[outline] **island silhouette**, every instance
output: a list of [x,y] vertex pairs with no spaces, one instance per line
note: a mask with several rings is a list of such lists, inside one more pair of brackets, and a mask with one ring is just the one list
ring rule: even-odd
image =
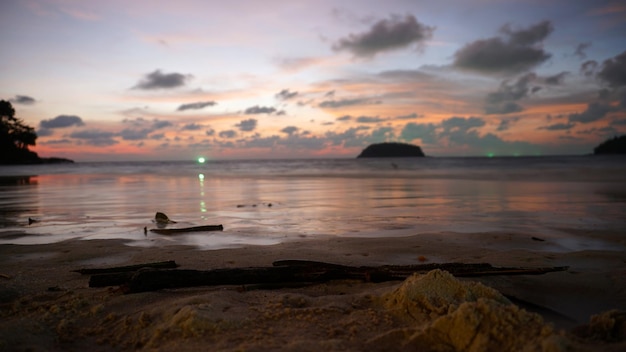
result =
[[392,142],[372,144],[365,148],[356,158],[370,158],[393,157],[424,157],[425,155],[420,147],[412,144]]

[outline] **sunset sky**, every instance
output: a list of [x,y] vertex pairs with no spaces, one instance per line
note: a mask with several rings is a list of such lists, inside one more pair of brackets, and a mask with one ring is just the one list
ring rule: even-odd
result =
[[420,145],[428,156],[588,154],[604,139],[626,133],[626,4],[622,1],[540,0],[499,1],[489,0],[448,1],[384,0],[144,1],[3,0],[0,4],[0,99],[11,101],[19,117],[38,132],[37,146],[33,148],[41,156],[67,157],[77,161],[148,160],[272,158],[355,157],[369,143],[396,141]]

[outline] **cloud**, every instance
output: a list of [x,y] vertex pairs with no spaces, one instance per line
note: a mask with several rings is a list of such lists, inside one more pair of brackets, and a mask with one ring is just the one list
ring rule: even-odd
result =
[[557,124],[553,124],[546,126],[539,127],[536,129],[542,130],[557,131],[564,130],[568,130],[575,126],[575,124],[573,123],[555,123]]
[[483,127],[486,123],[482,118],[474,117],[467,118],[459,117],[452,117],[442,121],[441,126],[444,130],[444,134],[450,133],[451,131],[455,131],[466,132],[470,129],[479,127]]
[[203,102],[197,102],[185,104],[181,104],[177,109],[177,111],[193,110],[197,110],[202,109],[209,106],[213,106],[217,104],[215,101],[205,101]]
[[551,76],[546,77],[545,79],[545,83],[549,85],[560,85],[563,83],[565,76],[570,73],[566,71],[565,71],[558,74]]
[[602,65],[600,72],[598,73],[598,77],[613,87],[617,87],[626,86],[626,51],[625,51],[613,58],[605,60]]
[[358,34],[351,34],[347,37],[338,40],[331,48],[336,51],[341,51],[345,50],[350,52],[356,57],[367,58],[371,58],[380,53],[387,51],[400,49],[408,46],[414,43],[418,45],[432,37],[434,27],[430,27],[418,22],[416,18],[412,15],[407,15],[403,17],[398,15],[393,15],[388,19],[382,19],[375,23],[368,31]]
[[591,46],[591,42],[587,42],[583,43],[580,43],[576,48],[574,54],[575,55],[577,56],[582,60],[586,59],[587,56],[585,51]]
[[360,123],[378,123],[386,120],[377,116],[376,117],[368,116],[360,116],[356,118],[356,121]]
[[262,107],[257,105],[257,106],[250,107],[245,110],[244,113],[248,115],[253,114],[271,114],[277,111],[274,107]]
[[284,89],[275,95],[275,96],[277,99],[286,101],[296,97],[298,94],[298,92],[292,92],[287,89]]
[[219,137],[228,139],[233,138],[237,135],[235,130],[226,130],[224,131],[219,132]]
[[281,132],[288,134],[290,136],[296,133],[299,129],[298,127],[294,126],[288,126],[282,129],[281,128]]
[[211,128],[207,130],[206,129],[205,134],[208,136],[214,136],[215,134],[215,130]]
[[537,79],[536,73],[529,73],[522,76],[514,83],[510,84],[508,80],[503,81],[497,91],[488,94],[486,98],[485,113],[488,114],[505,114],[523,111],[523,108],[518,104],[516,102],[526,97],[530,94],[539,89],[536,87],[530,87],[531,83]]
[[40,127],[44,129],[64,128],[74,126],[83,126],[84,124],[83,120],[79,117],[74,115],[60,115],[54,118],[46,120],[42,120],[40,123]]
[[192,131],[196,131],[202,129],[203,127],[202,125],[194,123],[190,123],[185,125],[182,127],[182,130]]
[[149,133],[152,132],[150,129],[123,129],[118,135],[124,140],[143,140],[147,138]]
[[96,130],[84,130],[82,131],[77,131],[72,133],[69,137],[72,138],[83,140],[85,143],[96,146],[108,146],[113,145],[119,142],[112,138],[116,135],[111,132]]
[[515,117],[510,117],[502,118],[498,127],[497,126],[497,131],[504,131],[508,130],[511,126],[513,124],[520,120],[520,116],[513,116]]
[[257,120],[255,119],[246,119],[248,120],[243,120],[239,123],[234,126],[238,127],[240,131],[245,131],[247,132],[252,131],[256,128],[257,124]]
[[571,124],[571,122],[589,123],[602,119],[604,116],[615,109],[610,105],[597,102],[592,102],[594,103],[590,103],[585,111],[581,113],[573,113],[568,116],[568,120]]
[[504,37],[494,37],[475,41],[466,45],[454,54],[454,66],[483,73],[503,73],[507,74],[523,72],[542,63],[552,56],[544,51],[540,44],[553,30],[552,24],[548,21],[544,21],[526,29],[514,30],[507,24],[500,30]]
[[337,121],[348,121],[352,119],[352,116],[350,115],[346,115],[336,118]]
[[16,95],[15,98],[9,100],[13,103],[25,105],[32,105],[36,103],[36,100],[33,98],[29,96],[21,95]]
[[322,101],[318,106],[322,108],[339,108],[347,106],[364,105],[369,105],[380,104],[382,101],[374,101],[369,98],[354,98],[352,99],[330,100]]
[[421,117],[423,117],[415,113],[410,113],[412,114],[402,115],[396,116],[395,119],[399,120],[416,119]]
[[145,75],[145,76],[138,84],[133,87],[133,89],[147,90],[160,89],[166,89],[179,87],[185,85],[187,80],[191,78],[191,75],[186,75],[178,73],[171,73],[165,74],[160,71],[162,70],[156,70],[153,72]]
[[429,144],[433,144],[437,143],[437,126],[431,123],[426,123],[420,124],[411,122],[405,125],[400,134],[400,137],[404,140],[409,142],[414,140],[419,139],[424,143]]
[[587,77],[590,77],[596,74],[598,66],[599,66],[598,62],[594,60],[588,60],[581,64],[580,70],[581,74],[582,74]]

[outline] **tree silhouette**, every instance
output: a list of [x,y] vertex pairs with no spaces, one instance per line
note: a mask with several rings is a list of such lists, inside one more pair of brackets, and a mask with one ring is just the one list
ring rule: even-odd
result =
[[33,127],[28,126],[20,119],[15,117],[15,111],[10,102],[4,100],[0,100],[0,164],[10,164],[36,162],[39,160],[38,155],[27,148],[30,146],[35,146],[37,136]]

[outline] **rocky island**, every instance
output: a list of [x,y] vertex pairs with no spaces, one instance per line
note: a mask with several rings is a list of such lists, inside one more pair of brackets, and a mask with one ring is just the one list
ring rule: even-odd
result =
[[391,142],[372,144],[365,148],[356,158],[369,158],[392,157],[424,157],[425,155],[419,146],[404,143]]
[[607,140],[598,145],[594,150],[594,155],[609,154],[626,154],[626,135],[621,135],[623,136],[617,137],[617,136]]

